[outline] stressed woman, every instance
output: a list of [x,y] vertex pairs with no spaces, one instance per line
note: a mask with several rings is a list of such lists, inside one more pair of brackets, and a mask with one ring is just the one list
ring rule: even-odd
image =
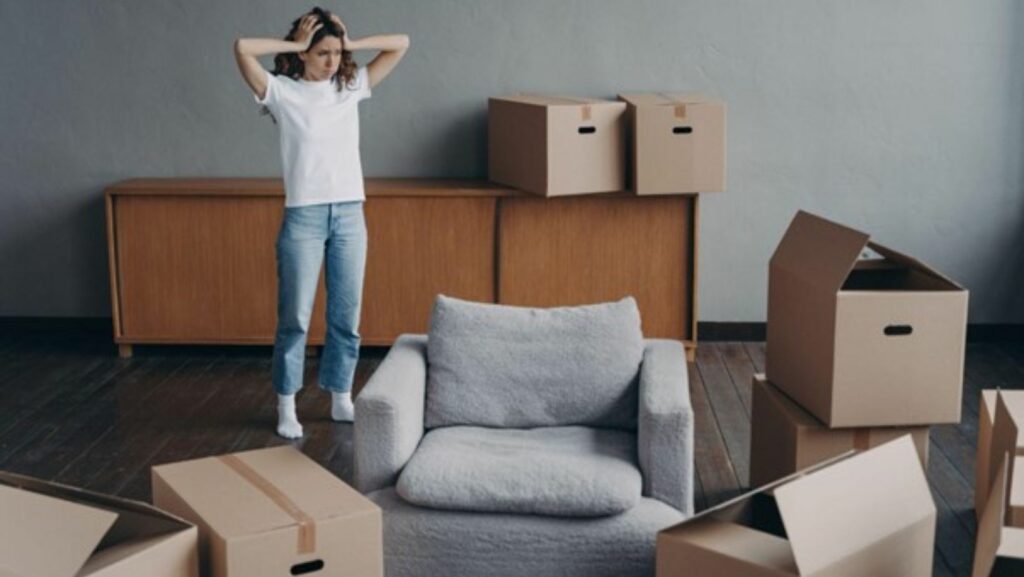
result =
[[[240,72],[264,110],[278,126],[285,191],[285,211],[276,244],[278,289],[277,321],[272,366],[272,382],[278,397],[278,434],[289,439],[303,436],[295,408],[295,395],[302,387],[307,334],[321,268],[326,261],[327,335],[319,370],[319,386],[331,393],[331,417],[337,421],[353,421],[354,413],[350,393],[359,355],[359,323],[367,243],[363,206],[365,198],[359,146],[358,102],[370,97],[372,89],[388,76],[407,51],[410,39],[405,35],[383,35],[352,39],[340,17],[325,10],[318,7],[294,21],[286,38],[239,38],[233,48]],[[380,51],[365,67],[357,66],[351,53],[360,50]],[[264,69],[257,57],[276,53],[273,72]]]

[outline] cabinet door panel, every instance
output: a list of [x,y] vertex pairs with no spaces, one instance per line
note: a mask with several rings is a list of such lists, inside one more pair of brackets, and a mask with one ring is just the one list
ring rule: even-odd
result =
[[693,339],[693,297],[691,289],[694,271],[696,211],[694,196],[639,197],[606,197],[594,195],[562,198],[507,198],[501,200],[499,230],[499,302],[523,306],[565,306],[615,300],[631,294],[638,300],[645,337]]
[[[219,196],[128,195],[117,197],[115,204],[116,248],[119,265],[120,305],[123,337],[130,339],[143,339],[153,342],[179,342],[272,343],[276,324],[276,301],[277,291],[275,243],[283,212],[281,198],[271,197]],[[324,291],[322,276],[310,329],[310,343],[323,342]]]
[[430,314],[435,297],[439,293],[475,301],[494,302],[495,294],[494,230],[496,198],[490,197],[372,197],[367,201],[366,210],[369,244],[360,333],[365,344],[389,344],[399,335],[407,332],[424,333],[428,330]]

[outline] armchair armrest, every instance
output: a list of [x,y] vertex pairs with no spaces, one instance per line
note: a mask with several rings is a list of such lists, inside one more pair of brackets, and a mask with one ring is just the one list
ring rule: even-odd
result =
[[424,412],[427,371],[426,345],[428,336],[406,334],[399,337],[355,401],[354,437],[355,477],[356,489],[365,493],[394,485],[398,475],[417,447],[424,433]]
[[661,500],[688,515],[693,515],[694,435],[694,420],[689,391],[689,383],[684,345],[679,341],[660,339],[646,339],[639,377],[638,406],[638,457],[644,484],[643,495]]

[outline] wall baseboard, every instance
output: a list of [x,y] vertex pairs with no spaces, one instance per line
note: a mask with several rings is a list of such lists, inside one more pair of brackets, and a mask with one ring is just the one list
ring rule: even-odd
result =
[[[78,333],[87,334],[92,337],[113,339],[112,319],[108,317],[0,317],[0,334],[8,335],[19,333]],[[746,341],[756,342],[765,341],[766,324],[762,322],[698,322],[698,342]],[[967,334],[967,341],[973,343],[1010,342],[1024,342],[1024,324],[969,324]]]

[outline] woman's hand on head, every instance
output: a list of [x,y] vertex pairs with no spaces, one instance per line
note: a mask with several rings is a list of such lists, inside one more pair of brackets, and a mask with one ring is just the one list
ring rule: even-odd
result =
[[314,35],[323,25],[314,14],[308,14],[302,17],[298,30],[296,31],[294,41],[303,46],[302,51],[308,50],[311,40]]
[[343,47],[349,42],[347,27],[341,19],[337,14],[331,13],[330,17],[336,26],[340,29],[342,36],[343,43]]

